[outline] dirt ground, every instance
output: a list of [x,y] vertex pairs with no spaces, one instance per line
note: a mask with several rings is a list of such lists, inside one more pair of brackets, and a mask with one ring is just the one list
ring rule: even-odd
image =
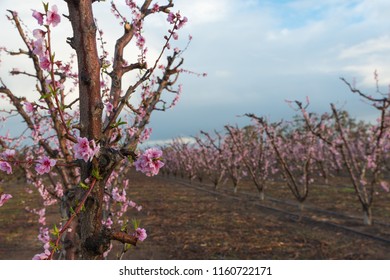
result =
[[[148,239],[132,248],[124,255],[124,259],[167,259],[171,260],[206,259],[347,259],[390,259],[390,243],[372,239],[318,222],[303,219],[299,221],[294,216],[260,207],[259,202],[241,195],[230,194],[226,186],[220,191],[230,196],[209,193],[197,188],[184,185],[177,181],[160,176],[150,178],[132,171],[129,176],[132,183],[130,183],[129,197],[144,208],[141,212],[133,210],[128,213],[130,219],[134,218],[141,221],[141,226],[147,229]],[[30,259],[34,254],[42,252],[41,244],[36,237],[38,233],[37,216],[24,210],[25,206],[32,204],[38,205],[38,201],[24,191],[20,181],[14,180],[10,182],[0,184],[2,190],[12,194],[15,197],[0,209],[0,259]],[[308,199],[308,205],[320,206],[328,210],[339,210],[345,206],[347,213],[353,212],[358,215],[359,205],[354,196],[347,191],[341,191],[348,194],[342,199],[339,192],[334,192],[333,197],[327,197],[330,203],[326,204],[323,194],[317,190],[313,190]],[[388,216],[388,208],[374,213],[385,221]],[[287,192],[280,187],[271,186],[271,194]],[[57,210],[55,206],[49,209],[49,220],[53,218]],[[375,233],[382,226],[374,225],[368,230]],[[388,203],[388,197],[383,201],[378,201],[379,205]],[[243,187],[242,192],[250,191],[249,187]],[[264,205],[272,206],[267,200]],[[114,252],[119,249],[115,244]],[[332,196],[331,190],[326,196]],[[115,253],[110,258],[116,259]]]

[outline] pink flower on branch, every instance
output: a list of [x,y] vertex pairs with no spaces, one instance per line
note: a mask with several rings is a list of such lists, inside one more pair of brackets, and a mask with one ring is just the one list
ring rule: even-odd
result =
[[40,227],[38,238],[44,244],[43,249],[44,247],[44,252],[39,254],[33,255],[35,256],[31,259],[34,260],[45,260],[49,259],[51,255],[50,248],[50,240],[49,229],[46,227]]
[[158,149],[154,148],[150,148],[145,151],[135,162],[135,166],[137,171],[140,171],[148,176],[153,176],[158,174],[160,168],[164,166],[164,163],[161,161],[162,157],[162,151]]
[[44,40],[43,38],[39,38],[35,41],[34,42],[34,46],[33,53],[39,56],[40,57],[45,57],[46,50],[46,46],[44,44]]
[[137,228],[135,233],[134,234],[134,235],[138,240],[142,242],[147,238],[147,234],[145,229],[143,228]]
[[51,255],[51,253],[49,249],[50,249],[50,244],[48,243],[44,245],[44,252],[39,254],[37,254],[31,259],[34,260],[48,260]]
[[55,166],[56,162],[56,160],[48,158],[47,156],[44,156],[42,159],[38,160],[38,162],[35,168],[35,169],[37,172],[38,173],[42,175],[42,174],[49,173],[52,167]]
[[111,229],[111,227],[113,224],[113,222],[111,218],[109,216],[106,221],[102,220],[102,224],[104,225],[109,229]]
[[7,174],[11,174],[12,173],[12,169],[11,165],[7,162],[3,161],[0,161],[0,170],[1,170],[7,173]]
[[185,24],[186,23],[188,22],[188,18],[186,17],[182,17],[184,18],[180,20],[178,25],[177,28],[177,29],[181,29]]
[[159,6],[157,3],[155,3],[152,8],[152,12],[154,13],[158,12],[160,7]]
[[53,5],[51,9],[51,12],[50,9],[47,13],[47,16],[46,21],[48,25],[52,24],[53,27],[57,26],[60,23],[61,19],[60,15],[58,13],[58,9],[56,5]]
[[109,102],[108,102],[105,104],[108,117],[113,111],[114,107],[110,102]]
[[25,109],[25,111],[28,113],[32,113],[34,110],[34,105],[32,103],[26,102],[24,103]]
[[46,32],[40,29],[34,29],[33,32],[33,36],[37,39],[43,39],[45,36]]
[[39,25],[43,25],[43,16],[45,15],[35,10],[32,10],[33,12],[32,16],[36,19],[37,19]]
[[138,35],[137,38],[136,46],[140,48],[141,49],[143,49],[145,45],[145,39],[142,35]]
[[50,59],[46,56],[42,56],[41,58],[40,56],[40,67],[44,70],[50,71],[51,67],[51,63]]
[[97,155],[100,150],[100,146],[96,144],[94,140],[90,140],[90,141],[85,137],[78,137],[77,140],[78,142],[74,145],[73,150],[74,150],[76,159],[82,159],[86,162],[91,161],[95,155]]
[[116,188],[113,188],[112,192],[112,196],[113,200],[115,200],[117,202],[122,202],[122,203],[126,202],[126,191],[124,190],[123,189],[121,193],[120,194],[118,187],[114,187]]
[[3,193],[2,195],[1,193],[0,200],[0,207],[4,205],[8,200],[12,198],[12,195]]
[[167,20],[170,24],[173,24],[175,19],[175,17],[174,13],[170,12],[168,15]]

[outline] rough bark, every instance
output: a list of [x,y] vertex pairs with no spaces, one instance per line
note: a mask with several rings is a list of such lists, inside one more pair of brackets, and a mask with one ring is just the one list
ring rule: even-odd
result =
[[[103,105],[100,93],[100,65],[97,48],[96,33],[97,29],[94,20],[92,8],[92,0],[67,0],[69,12],[69,19],[72,25],[73,33],[73,37],[68,39],[68,43],[75,49],[77,56],[78,67],[80,111],[80,136],[99,141],[101,137],[102,129],[102,115]],[[104,187],[103,183],[99,181],[88,198],[85,204],[85,211],[81,212],[79,217],[80,257],[83,259],[94,259],[101,258],[104,251],[108,248],[110,240],[104,234],[101,221],[103,201]],[[84,180],[90,177],[92,169],[97,166],[97,162],[87,163],[81,161],[81,179]],[[78,189],[75,202],[82,196],[83,189]]]

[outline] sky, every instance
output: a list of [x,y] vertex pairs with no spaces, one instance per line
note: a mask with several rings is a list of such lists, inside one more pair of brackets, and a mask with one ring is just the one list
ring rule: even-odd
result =
[[[246,113],[254,113],[274,120],[289,119],[297,113],[284,101],[310,99],[310,111],[321,113],[330,110],[330,102],[349,111],[354,118],[372,121],[378,115],[357,96],[351,93],[339,77],[355,83],[356,87],[369,94],[376,94],[374,71],[379,72],[379,83],[382,91],[387,93],[390,82],[390,20],[388,16],[390,0],[325,0],[321,1],[303,0],[191,0],[176,0],[174,10],[178,10],[190,20],[180,33],[180,46],[185,45],[189,34],[194,38],[184,55],[184,68],[199,73],[207,72],[207,78],[183,73],[178,82],[183,85],[183,93],[177,106],[166,112],[154,112],[150,126],[153,130],[151,141],[158,141],[198,135],[200,130],[211,131],[215,129],[221,131],[226,124],[243,126],[250,123],[249,119],[241,116]],[[17,9],[27,25],[34,23],[31,19],[31,8],[39,9],[41,5],[31,6],[32,1],[12,0],[1,0],[0,5],[0,23],[2,27],[0,45],[17,48],[21,42],[15,35],[15,31],[5,18],[5,9]],[[123,30],[109,10],[109,1],[95,4],[95,14],[100,28],[104,29],[107,49],[110,53],[110,43],[114,42]],[[153,18],[144,24],[151,55],[156,54],[163,35],[167,27],[165,18]],[[24,63],[11,60],[2,55],[0,67],[0,75],[10,88],[23,92],[27,83],[21,83],[9,76],[7,71],[13,67],[23,67]],[[65,42],[65,37],[71,37],[68,21],[63,20],[58,29],[56,44],[58,54],[65,55],[70,51]],[[65,2],[51,0],[50,5],[55,4],[66,14]],[[117,5],[124,2],[117,0]]]

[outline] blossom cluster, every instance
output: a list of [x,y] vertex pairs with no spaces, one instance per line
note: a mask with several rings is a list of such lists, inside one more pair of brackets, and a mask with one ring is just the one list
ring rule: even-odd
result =
[[137,171],[140,171],[148,176],[153,176],[158,174],[160,168],[164,166],[164,163],[161,161],[162,157],[162,151],[158,149],[154,148],[149,148],[151,149],[148,149],[141,155],[139,157],[135,162],[135,166]]
[[50,240],[49,229],[46,227],[41,227],[40,230],[40,234],[39,232],[38,239],[44,244],[43,249],[44,247],[44,252],[34,255],[33,260],[45,260],[49,258],[51,254],[50,249]]
[[[15,150],[6,149],[3,153],[0,154],[0,169],[8,174],[10,174],[13,172],[12,167],[10,163],[16,163],[20,162],[15,159]],[[52,167],[56,165],[56,161],[55,159],[51,159],[46,156],[45,156],[36,161],[35,171],[36,170],[38,174],[43,174],[48,173],[50,172]]]
[[177,13],[175,14],[171,12],[168,15],[167,20],[170,24],[174,24],[176,20],[177,22],[177,29],[178,29],[182,28],[185,24],[186,23],[188,22],[188,18],[184,16],[183,18],[180,14],[181,13]]
[[39,25],[43,25],[44,23],[44,18],[46,15],[46,25],[51,25],[54,27],[58,25],[60,23],[61,19],[60,15],[58,13],[58,9],[56,5],[53,5],[51,9],[46,12],[46,14],[44,14],[35,10],[33,10],[33,16],[36,20],[37,19]]
[[13,161],[15,156],[15,150],[6,149],[3,153],[0,154],[0,169],[8,174],[11,174],[12,172],[12,167],[9,163],[9,161]]
[[[36,39],[33,44],[33,53],[38,55],[40,62],[40,67],[44,70],[51,71],[51,59],[49,51],[46,46],[45,38],[46,32],[40,29],[36,29],[32,31],[35,39]],[[33,10],[32,16],[37,20],[39,25],[44,25],[44,18],[46,18],[46,22],[45,25],[48,30],[50,25],[54,27],[60,23],[61,19],[60,15],[58,13],[58,9],[56,5],[53,5],[51,10],[46,11],[46,14]]]
[[77,142],[73,147],[73,149],[75,154],[75,158],[78,159],[83,159],[85,162],[92,161],[93,157],[97,155],[98,154],[100,150],[100,146],[96,144],[94,140],[89,140],[85,137],[79,137],[77,138]]

